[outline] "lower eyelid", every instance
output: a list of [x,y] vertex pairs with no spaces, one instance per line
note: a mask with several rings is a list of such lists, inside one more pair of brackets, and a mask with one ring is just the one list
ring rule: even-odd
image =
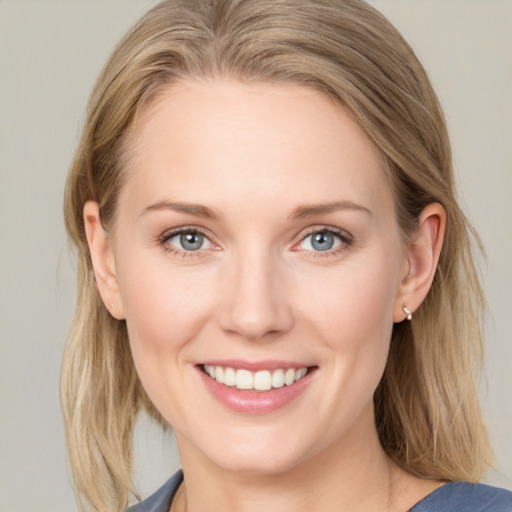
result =
[[342,257],[345,253],[349,252],[351,248],[351,244],[343,242],[341,244],[334,248],[322,251],[308,250],[298,251],[303,253],[303,257],[310,259],[323,258],[338,258]]

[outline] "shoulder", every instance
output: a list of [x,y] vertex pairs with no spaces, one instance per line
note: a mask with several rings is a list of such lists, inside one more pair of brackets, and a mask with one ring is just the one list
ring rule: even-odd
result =
[[409,511],[412,512],[512,512],[512,492],[504,489],[482,484],[473,484],[465,482],[451,482],[443,485],[424,499]]
[[175,494],[183,480],[183,472],[180,470],[172,476],[167,482],[148,498],[129,508],[126,512],[169,512],[170,506]]

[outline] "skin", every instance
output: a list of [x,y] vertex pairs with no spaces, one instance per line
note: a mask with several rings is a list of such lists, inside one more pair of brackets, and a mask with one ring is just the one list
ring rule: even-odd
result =
[[[97,203],[89,202],[84,207],[85,224],[99,290],[112,315],[127,322],[132,353],[139,376],[152,402],[175,430],[185,479],[171,510],[190,511],[404,511],[441,484],[409,476],[390,461],[378,443],[372,398],[385,366],[393,323],[404,321],[403,304],[415,311],[430,289],[442,243],[446,214],[439,204],[428,205],[420,219],[419,228],[406,246],[397,226],[391,189],[384,173],[378,151],[349,115],[321,93],[295,85],[247,84],[219,79],[211,82],[187,81],[168,88],[147,111],[133,131],[126,183],[121,191],[114,226],[108,238],[100,227]],[[282,360],[318,367],[305,391],[285,407],[266,414],[243,414],[230,410],[213,398],[202,382],[196,364],[213,359]],[[204,243],[198,251],[185,251],[173,230],[183,227],[205,233]],[[309,233],[333,229],[337,246],[331,251],[314,251]],[[202,208],[176,209],[175,202],[195,204]],[[336,204],[338,208],[306,210],[312,206]],[[204,206],[215,216],[205,216]]]

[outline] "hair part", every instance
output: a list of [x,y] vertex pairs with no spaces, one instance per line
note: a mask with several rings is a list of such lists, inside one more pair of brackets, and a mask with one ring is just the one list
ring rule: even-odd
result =
[[405,237],[415,230],[421,211],[433,201],[442,204],[448,214],[445,240],[432,289],[411,323],[395,324],[387,366],[375,396],[376,421],[381,443],[389,456],[408,472],[427,478],[476,481],[493,460],[478,401],[477,380],[482,365],[482,328],[483,296],[474,264],[471,241],[472,230],[456,201],[450,146],[442,110],[423,67],[399,33],[379,12],[360,0],[166,0],[153,7],[119,43],[104,68],[91,95],[82,135],[68,176],[64,206],[67,231],[78,254],[78,293],[76,311],[63,361],[61,391],[70,460],[81,510],[91,504],[95,511],[124,511],[132,485],[132,434],[138,410],[144,406],[158,421],[165,423],[147,397],[136,374],[130,352],[125,322],[112,319],[98,295],[85,235],[83,209],[86,200],[98,201],[104,228],[109,231],[115,221],[116,204],[129,160],[129,136],[143,113],[163,89],[183,80],[228,78],[244,81],[296,84],[314,88],[343,106],[379,149],[394,193],[397,220]]

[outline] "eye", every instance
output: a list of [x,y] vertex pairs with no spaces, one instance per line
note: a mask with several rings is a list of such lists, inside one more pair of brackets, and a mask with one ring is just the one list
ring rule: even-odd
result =
[[203,234],[195,230],[187,230],[184,231],[172,233],[164,239],[164,243],[171,246],[171,247],[180,251],[192,252],[211,248],[213,245],[209,239]]
[[335,250],[341,246],[349,244],[349,237],[346,235],[326,229],[322,229],[311,232],[307,235],[303,239],[298,245],[298,249],[318,252],[322,252],[331,250]]

